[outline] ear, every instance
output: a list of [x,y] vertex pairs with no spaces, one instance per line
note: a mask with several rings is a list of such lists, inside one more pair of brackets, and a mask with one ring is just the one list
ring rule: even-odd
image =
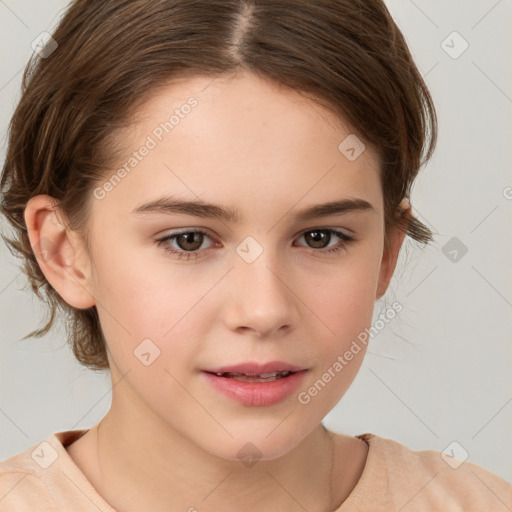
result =
[[51,285],[68,304],[76,308],[85,309],[95,305],[95,300],[89,292],[88,285],[90,278],[90,261],[81,238],[78,233],[70,229],[63,214],[59,208],[58,201],[47,195],[39,195],[29,199],[24,212],[25,223],[27,227],[29,240],[40,268]]
[[390,231],[388,239],[384,245],[384,250],[381,264],[378,284],[377,288],[376,299],[380,299],[385,293],[389,285],[395,269],[400,249],[406,235],[406,227],[412,212],[411,204],[405,198],[398,207],[403,212],[399,216],[398,225],[394,226]]

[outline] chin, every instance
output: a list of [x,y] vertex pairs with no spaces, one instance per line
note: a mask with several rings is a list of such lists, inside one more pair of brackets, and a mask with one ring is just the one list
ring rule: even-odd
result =
[[279,420],[270,428],[257,427],[240,429],[240,435],[230,430],[233,438],[224,437],[224,443],[219,439],[209,447],[205,447],[209,452],[218,457],[228,460],[245,462],[249,468],[252,462],[261,461],[269,461],[280,458],[288,453],[292,450],[306,437],[307,433],[302,431],[296,426],[292,426],[286,422],[279,423],[283,420]]

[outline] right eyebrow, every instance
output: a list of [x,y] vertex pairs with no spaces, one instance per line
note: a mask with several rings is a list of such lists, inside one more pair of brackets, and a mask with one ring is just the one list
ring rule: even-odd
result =
[[229,222],[238,222],[239,218],[238,211],[227,208],[200,200],[196,201],[180,200],[171,196],[167,196],[142,204],[131,212],[135,214],[140,213],[161,213],[174,214],[178,213],[205,218],[215,218]]

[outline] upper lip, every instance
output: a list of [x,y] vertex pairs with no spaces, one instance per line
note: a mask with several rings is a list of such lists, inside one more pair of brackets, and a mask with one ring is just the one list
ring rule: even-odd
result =
[[294,372],[304,370],[305,368],[280,361],[274,361],[262,364],[255,362],[247,362],[234,365],[211,368],[202,370],[211,373],[240,373],[248,375],[258,375],[276,372],[287,372],[285,371]]

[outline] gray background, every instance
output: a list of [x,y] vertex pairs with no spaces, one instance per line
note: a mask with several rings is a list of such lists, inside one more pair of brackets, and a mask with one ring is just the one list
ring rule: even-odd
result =
[[[511,51],[512,1],[388,0],[388,6],[407,39],[415,59],[434,97],[440,121],[440,135],[437,151],[416,182],[412,198],[414,212],[438,234],[432,246],[424,248],[407,238],[389,292],[375,307],[375,318],[396,300],[404,305],[403,311],[372,339],[367,357],[352,387],[326,419],[327,427],[350,434],[370,432],[397,440],[411,448],[443,450],[454,441],[469,454],[469,459],[512,482],[512,342],[512,274],[511,269],[512,181],[511,165],[512,119],[512,84]],[[40,324],[45,311],[25,287],[26,281],[6,247],[0,244],[0,460],[30,448],[55,431],[92,427],[108,410],[111,397],[109,375],[85,370],[74,361],[61,328],[43,339],[20,341],[21,337]],[[43,31],[51,32],[67,2],[55,0],[0,0],[0,158],[5,158],[7,124],[20,94],[21,73],[32,51],[31,42]],[[457,58],[450,57],[462,49],[463,41],[450,34],[456,30],[470,46]]]

